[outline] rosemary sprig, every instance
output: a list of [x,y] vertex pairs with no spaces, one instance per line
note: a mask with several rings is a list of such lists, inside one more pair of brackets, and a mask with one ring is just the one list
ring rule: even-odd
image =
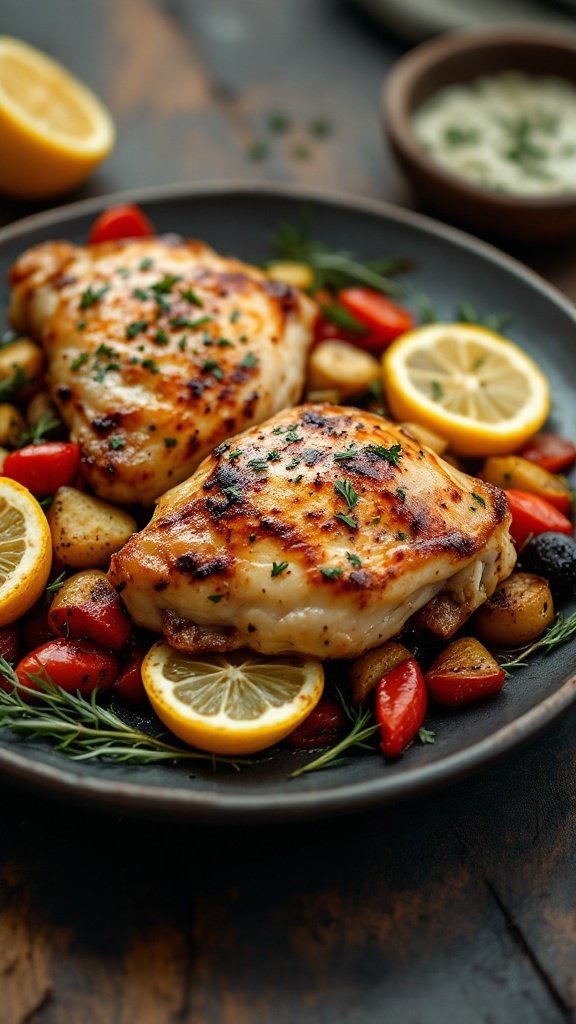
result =
[[161,762],[202,761],[214,764],[223,764],[239,770],[238,761],[174,746],[127,724],[109,709],[97,703],[97,691],[93,691],[89,699],[62,690],[47,676],[30,676],[38,690],[34,688],[34,704],[28,703],[22,697],[32,690],[20,683],[14,670],[4,657],[0,655],[0,674],[14,687],[9,691],[0,690],[0,728],[6,728],[27,740],[46,739],[56,742],[56,749],[75,761],[103,758],[116,762],[148,764]]
[[27,377],[21,367],[16,366],[12,375],[0,381],[0,401],[11,401],[14,397],[24,386],[28,381]]
[[366,742],[379,728],[378,724],[373,722],[373,717],[370,709],[354,708],[347,705],[340,691],[338,690],[338,697],[345,713],[351,724],[348,734],[314,760],[298,768],[290,774],[289,778],[295,778],[309,772],[341,764],[345,759],[341,756],[353,748],[372,750],[371,745]]
[[388,295],[400,295],[402,288],[391,279],[392,275],[411,268],[411,262],[401,257],[361,261],[352,253],[344,250],[334,250],[321,242],[313,240],[305,229],[291,224],[281,224],[278,228],[273,244],[276,257],[307,263],[314,272],[314,282],[313,291],[323,288],[329,288],[336,291],[352,283],[361,283]]
[[21,433],[18,444],[19,448],[32,444],[38,444],[45,440],[47,436],[62,425],[60,420],[54,416],[50,411],[43,412],[35,425]]
[[546,653],[576,636],[576,612],[565,619],[562,613],[558,613],[553,624],[548,629],[541,638],[523,650],[516,657],[509,661],[501,663],[501,667],[508,673],[512,668],[523,667],[527,659],[536,651],[541,650]]

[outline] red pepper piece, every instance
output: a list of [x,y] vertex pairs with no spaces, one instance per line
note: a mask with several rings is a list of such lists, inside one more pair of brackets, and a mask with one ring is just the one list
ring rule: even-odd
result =
[[427,694],[422,672],[415,659],[407,659],[383,676],[377,685],[375,696],[375,714],[380,727],[381,747],[387,757],[398,757],[416,735],[424,720],[427,707]]
[[112,241],[140,237],[152,237],[156,233],[150,221],[139,207],[131,204],[111,208],[103,212],[96,220],[91,229],[88,240],[89,244],[96,244],[107,241]]

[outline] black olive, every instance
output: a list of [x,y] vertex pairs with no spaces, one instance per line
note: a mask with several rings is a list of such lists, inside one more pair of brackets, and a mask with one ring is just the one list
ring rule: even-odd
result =
[[566,597],[576,594],[576,541],[571,537],[559,533],[547,532],[534,537],[523,549],[520,560],[522,568],[547,578],[554,597]]

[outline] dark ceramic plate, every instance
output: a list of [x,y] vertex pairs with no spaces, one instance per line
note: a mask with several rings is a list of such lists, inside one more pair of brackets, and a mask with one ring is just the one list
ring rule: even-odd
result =
[[[416,261],[409,281],[432,297],[440,318],[454,319],[457,303],[466,299],[484,313],[507,311],[511,314],[509,333],[538,360],[550,377],[553,397],[551,428],[576,438],[576,403],[571,383],[576,335],[576,315],[567,300],[525,268],[486,245],[424,217],[372,201],[322,195],[269,186],[220,186],[143,192],[85,202],[33,217],[0,231],[0,279],[4,282],[11,263],[24,248],[47,239],[64,238],[83,243],[94,215],[114,201],[139,201],[159,230],[204,238],[221,251],[255,261],[269,254],[271,239],[279,222],[296,222],[306,207],[314,236],[333,246],[348,248],[365,258],[400,253]],[[576,646],[567,644],[546,657],[535,657],[527,668],[516,671],[499,698],[462,712],[432,712],[429,724],[437,736],[435,746],[414,745],[399,761],[387,764],[377,752],[350,756],[346,764],[289,781],[289,772],[309,756],[276,749],[239,773],[202,771],[192,777],[188,767],[137,767],[71,762],[42,743],[25,743],[4,732],[0,737],[0,768],[14,780],[57,796],[137,813],[184,818],[209,818],[224,821],[295,818],[369,807],[428,790],[496,759],[553,720],[576,697],[576,677],[572,675]],[[4,285],[0,300],[4,319],[8,295]]]

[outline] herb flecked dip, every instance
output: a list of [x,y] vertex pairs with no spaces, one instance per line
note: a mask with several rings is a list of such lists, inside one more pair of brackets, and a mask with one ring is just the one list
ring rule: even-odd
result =
[[417,110],[413,118],[413,125],[417,138],[434,160],[456,174],[478,185],[501,192],[533,196],[576,192],[576,86],[563,78],[530,76],[517,71],[506,71],[440,90]]

